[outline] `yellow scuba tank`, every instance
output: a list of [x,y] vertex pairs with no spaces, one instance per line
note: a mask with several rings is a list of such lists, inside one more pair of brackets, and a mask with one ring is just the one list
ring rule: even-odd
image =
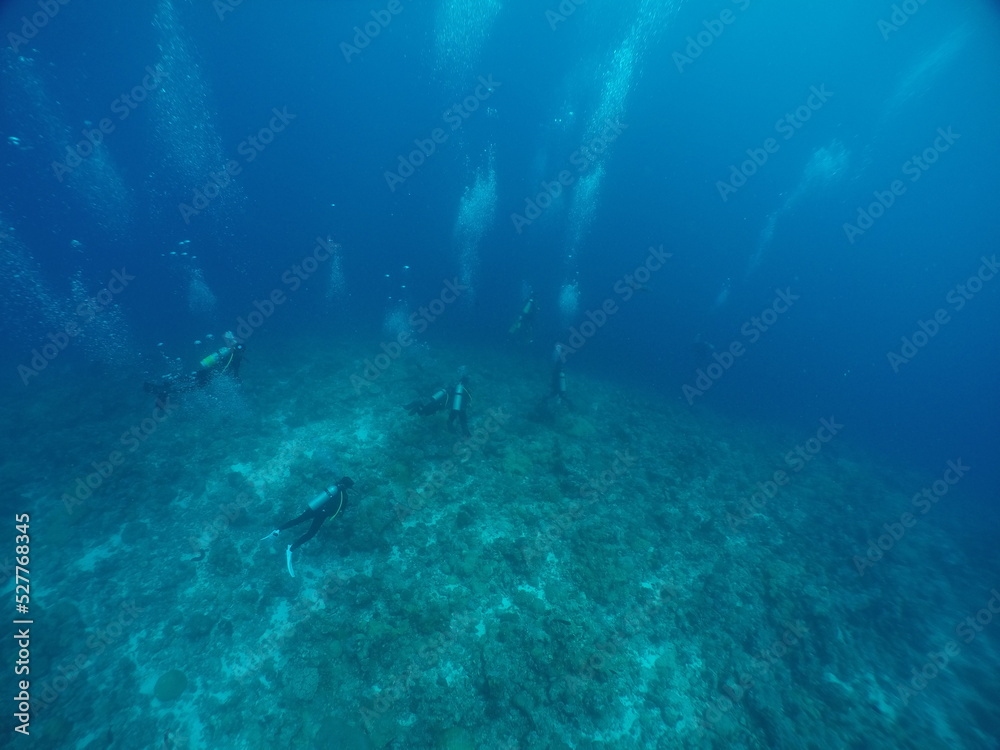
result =
[[521,313],[510,327],[509,332],[512,334],[518,331],[521,327],[524,321],[531,314],[534,303],[533,297],[527,300],[522,309]]
[[229,355],[231,351],[229,347],[222,347],[217,351],[209,355],[200,361],[200,366],[203,368],[208,369],[215,366],[227,356]]

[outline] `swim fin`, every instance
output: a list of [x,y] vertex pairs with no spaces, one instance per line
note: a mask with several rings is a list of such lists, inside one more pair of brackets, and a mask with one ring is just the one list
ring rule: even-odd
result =
[[286,558],[287,568],[290,575],[294,579],[295,575],[292,562],[292,545],[288,545],[286,552]]

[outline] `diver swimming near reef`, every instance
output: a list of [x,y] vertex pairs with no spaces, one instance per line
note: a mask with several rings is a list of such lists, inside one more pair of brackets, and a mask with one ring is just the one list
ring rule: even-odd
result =
[[434,391],[431,396],[418,398],[402,406],[412,416],[428,416],[447,409],[449,410],[448,425],[457,430],[462,437],[469,437],[471,433],[468,426],[468,407],[471,402],[471,395],[468,390],[468,378],[465,366],[459,368],[456,380],[451,386],[443,386]]
[[155,395],[161,400],[172,394],[192,391],[206,386],[216,377],[225,373],[240,383],[240,369],[245,353],[245,347],[236,338],[230,330],[224,333],[224,345],[201,360],[198,369],[186,374],[173,374],[164,376],[158,380],[144,382],[144,391]]
[[534,296],[529,296],[517,317],[509,329],[509,335],[527,343],[532,343],[534,336],[534,320],[537,310]]
[[563,344],[556,343],[552,356],[552,369],[550,379],[550,391],[546,400],[550,408],[564,404],[571,409],[575,409],[567,394],[567,384],[564,366],[565,362],[565,355],[567,351]]
[[286,562],[288,571],[291,577],[295,577],[292,559],[292,552],[315,536],[319,529],[328,518],[334,518],[342,512],[345,506],[347,497],[347,491],[354,486],[354,481],[348,477],[344,476],[333,485],[326,488],[309,503],[307,509],[297,517],[283,524],[264,537],[261,541],[268,541],[276,539],[280,532],[288,529],[308,520],[312,522],[308,530],[286,548]]

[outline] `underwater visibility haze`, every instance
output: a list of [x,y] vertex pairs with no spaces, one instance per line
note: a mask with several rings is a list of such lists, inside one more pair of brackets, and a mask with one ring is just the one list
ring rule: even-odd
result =
[[1000,8],[989,0],[805,3],[746,0],[140,0],[11,0],[0,5],[0,308],[3,610],[10,620],[0,653],[6,703],[0,746],[70,750],[596,750],[601,749],[1000,750],[1000,430],[1000,261]]

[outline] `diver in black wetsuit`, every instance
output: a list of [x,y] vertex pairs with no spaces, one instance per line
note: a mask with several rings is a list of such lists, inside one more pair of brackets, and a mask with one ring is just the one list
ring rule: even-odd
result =
[[429,397],[420,397],[404,405],[404,409],[412,416],[428,416],[433,414],[446,408],[449,402],[451,396],[449,388],[443,386],[439,388]]
[[565,354],[562,344],[556,343],[552,358],[553,366],[550,382],[550,392],[548,398],[551,407],[560,404],[566,404],[570,409],[574,408],[567,394],[566,376],[564,368]]
[[354,481],[345,476],[326,489],[310,502],[308,508],[300,515],[275,529],[261,541],[274,540],[280,532],[293,527],[307,520],[312,520],[311,525],[306,532],[287,547],[286,552],[286,558],[288,570],[291,576],[295,577],[292,562],[292,552],[307,541],[314,537],[327,518],[334,518],[342,511],[346,503],[347,495],[347,490],[354,486]]
[[466,369],[464,366],[459,368],[455,384],[449,387],[445,386],[440,387],[429,397],[422,397],[405,404],[403,408],[412,416],[428,416],[449,408],[448,425],[454,429],[463,437],[470,437],[471,433],[468,426],[468,406],[471,401],[471,395],[468,390]]

